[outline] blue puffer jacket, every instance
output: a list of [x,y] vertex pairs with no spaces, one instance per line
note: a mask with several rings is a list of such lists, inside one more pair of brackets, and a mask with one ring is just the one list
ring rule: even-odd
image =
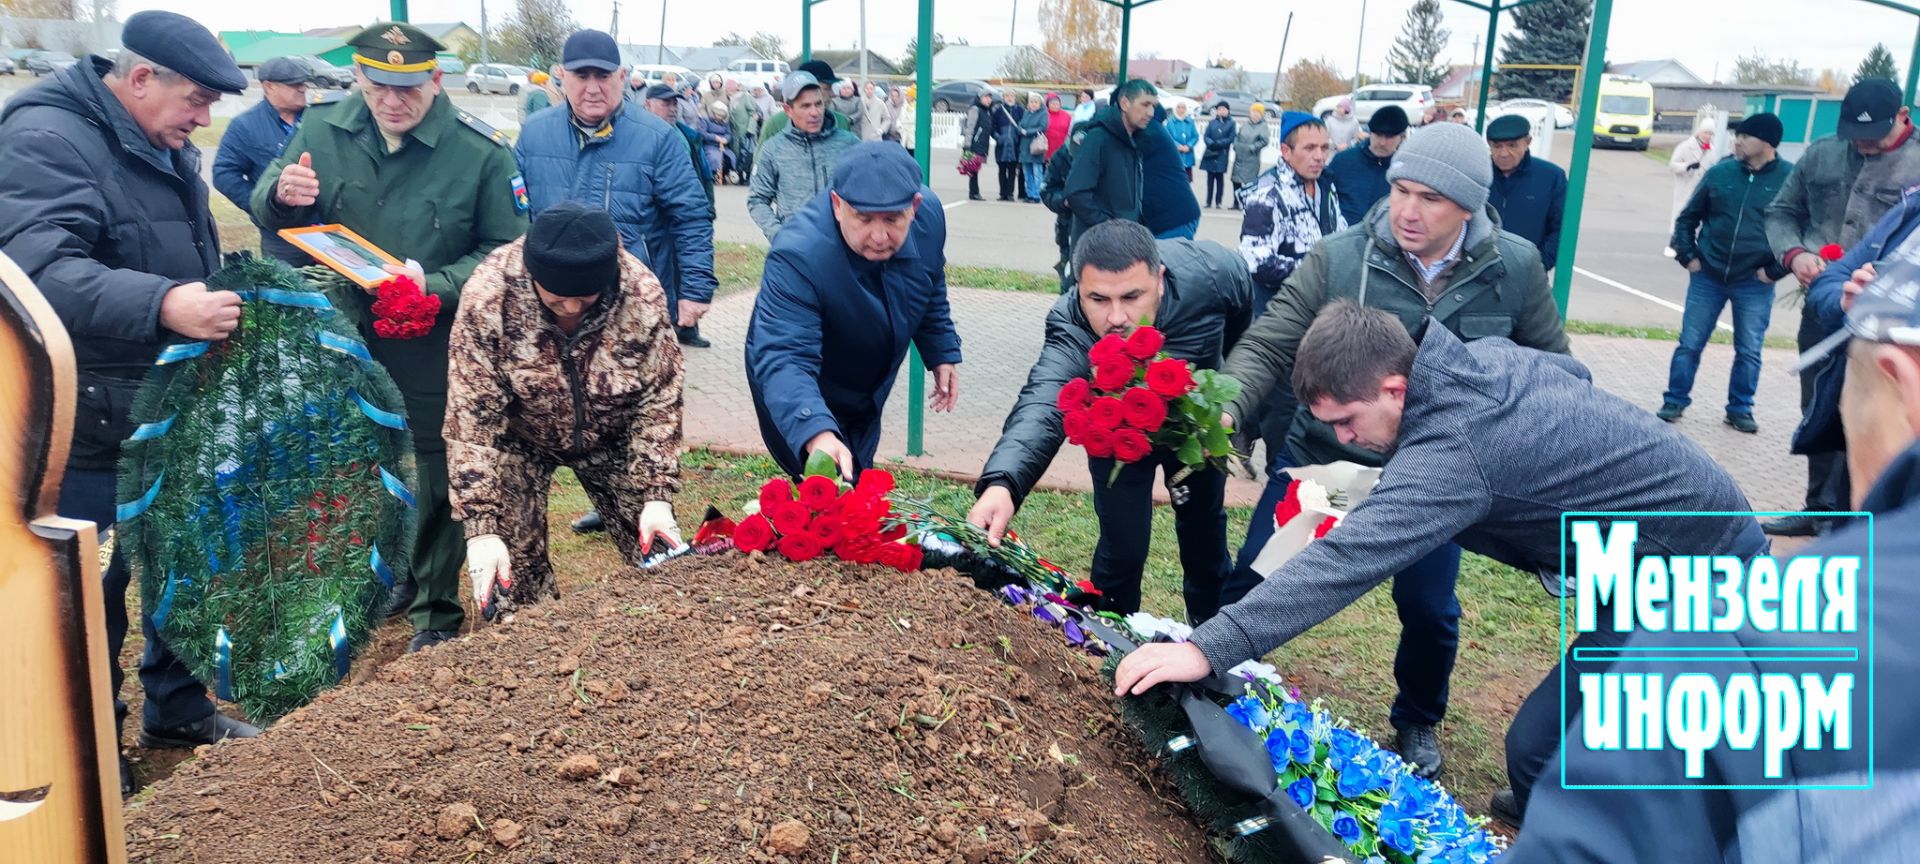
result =
[[663,285],[678,284],[683,299],[708,303],[717,284],[713,269],[712,216],[681,133],[628,99],[614,119],[610,135],[583,140],[563,105],[543,110],[529,116],[514,149],[525,177],[532,215],[568,199],[606,209],[613,219],[628,251],[652,269]]

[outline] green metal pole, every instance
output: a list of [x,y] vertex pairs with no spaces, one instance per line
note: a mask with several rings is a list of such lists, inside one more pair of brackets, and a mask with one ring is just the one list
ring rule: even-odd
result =
[[1119,49],[1120,53],[1118,60],[1116,80],[1115,84],[1116,88],[1126,82],[1127,76],[1128,55],[1130,48],[1130,37],[1131,15],[1133,4],[1130,0],[1121,4],[1122,18],[1121,37]]
[[[931,92],[933,87],[932,60],[934,0],[919,0],[915,66],[916,107],[915,124],[915,157],[922,171],[923,183],[931,184]],[[924,454],[925,385],[927,372],[917,346],[910,346],[910,361],[907,451],[909,456],[920,456]],[[929,202],[925,206],[936,206]]]
[[391,16],[390,20],[398,22],[407,22],[409,19],[408,4],[407,0],[390,0],[390,12]]
[[1582,72],[1579,111],[1573,129],[1574,151],[1570,165],[1567,201],[1553,286],[1554,297],[1564,320],[1569,306],[1570,289],[1581,224],[1593,136],[1593,127],[1599,90],[1605,67],[1605,55],[1613,0],[1595,0],[1589,39]]
[[1489,95],[1492,82],[1496,35],[1501,8],[1498,0],[1493,0],[1489,5],[1489,17],[1481,76],[1475,125],[1477,131],[1484,133]]
[[1917,87],[1920,87],[1920,28],[1917,28],[1914,50],[1911,56],[1907,72],[1904,91],[1906,104],[1913,105],[1920,96],[1917,92]]
[[802,62],[811,61],[811,10],[815,0],[800,0],[803,8],[802,21],[801,47],[800,54]]

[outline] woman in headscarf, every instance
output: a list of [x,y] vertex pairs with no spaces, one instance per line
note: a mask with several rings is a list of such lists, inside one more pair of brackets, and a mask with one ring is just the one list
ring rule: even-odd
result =
[[1212,118],[1205,129],[1204,140],[1204,154],[1199,163],[1207,178],[1205,207],[1217,209],[1221,205],[1226,191],[1226,176],[1229,166],[1230,153],[1237,136],[1237,127],[1230,114],[1230,105],[1222,99],[1214,104]]
[[698,130],[709,170],[713,172],[716,185],[724,185],[729,163],[730,145],[733,133],[727,106],[724,101],[711,101],[705,107],[705,115]]
[[[991,91],[982,91],[977,97],[975,104],[970,107],[964,120],[961,132],[963,162],[968,154],[980,159],[982,167],[990,156],[990,148],[993,137],[993,119],[992,115],[993,97]],[[984,200],[980,192],[978,170],[969,175],[969,200],[977,201]]]
[[1233,162],[1231,173],[1233,202],[1232,209],[1242,210],[1241,191],[1253,185],[1261,173],[1261,154],[1269,142],[1269,133],[1263,104],[1255,102],[1250,106],[1248,120],[1237,131],[1233,147]]
[[1072,123],[1072,114],[1062,109],[1062,99],[1058,93],[1048,93],[1045,103],[1048,120],[1047,129],[1047,160],[1051,160],[1056,152],[1065,144],[1070,134]]

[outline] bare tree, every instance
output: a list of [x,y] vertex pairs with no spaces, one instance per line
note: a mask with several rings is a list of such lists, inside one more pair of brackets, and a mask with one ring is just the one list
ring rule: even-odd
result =
[[543,69],[559,61],[565,40],[578,26],[572,17],[567,0],[516,0],[515,8],[496,33],[493,51],[496,60]]

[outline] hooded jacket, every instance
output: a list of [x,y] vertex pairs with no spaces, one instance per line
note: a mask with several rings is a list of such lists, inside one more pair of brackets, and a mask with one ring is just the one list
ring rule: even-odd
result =
[[831,184],[833,169],[840,156],[861,142],[852,133],[841,127],[835,114],[825,114],[820,132],[809,133],[789,124],[776,135],[762,140],[755,158],[755,169],[750,183],[748,206],[750,214],[769,240],[818,192]]
[[1310,250],[1324,238],[1343,230],[1348,226],[1338,207],[1332,180],[1324,174],[1316,181],[1314,195],[1308,196],[1303,180],[1284,159],[1263,174],[1250,189],[1242,190],[1241,203],[1245,210],[1238,247],[1253,276],[1262,307],[1274,295]]
[[[1088,353],[1096,337],[1079,304],[1076,291],[1061,295],[1046,317],[1043,348],[1024,385],[982,472],[975,493],[994,485],[1006,486],[1017,503],[1023,500],[1051,464],[1065,438],[1057,400],[1060,388],[1070,379],[1090,376]],[[1163,292],[1153,325],[1167,338],[1163,351],[1205,369],[1217,369],[1246,329],[1252,316],[1251,282],[1245,267],[1231,250],[1211,241],[1163,240],[1156,241],[1166,273]]]
[[[1413,363],[1398,438],[1377,486],[1332,532],[1313,542],[1240,600],[1195,629],[1190,640],[1218,671],[1261,656],[1305,632],[1449,540],[1527,573],[1552,575],[1552,587],[1560,588],[1563,512],[1738,513],[1752,509],[1736,483],[1703,449],[1644,410],[1592,384],[1588,370],[1570,357],[1530,350],[1501,337],[1466,344],[1435,320],[1426,320]],[[1638,551],[1654,554],[1753,556],[1767,545],[1751,515],[1713,517],[1672,516],[1640,519]]]
[[1098,110],[1076,149],[1064,189],[1064,199],[1073,213],[1070,241],[1075,243],[1088,228],[1111,219],[1140,221],[1143,195],[1143,172],[1141,156],[1134,135],[1126,128],[1119,109],[1110,105]]
[[518,491],[502,480],[502,461],[515,460],[554,465],[596,453],[614,453],[628,476],[617,487],[636,489],[645,501],[668,501],[679,488],[678,452],[682,431],[682,358],[659,280],[636,257],[621,251],[619,289],[603,292],[571,336],[561,330],[536,294],[523,259],[525,237],[492,251],[467,282],[450,340],[449,403],[446,425],[450,501],[468,537],[502,533],[507,508],[519,505]]
[[76,409],[69,465],[85,469],[112,469],[117,465],[121,443],[132,431],[129,411],[135,392],[164,344],[184,339],[161,327],[161,300],[175,285],[202,280],[218,268],[220,249],[197,148],[190,144],[172,151],[155,148],[102,79],[112,64],[92,56],[13,96],[0,114],[0,249],[34,280],[70,334],[77,368]]
[[1772,252],[1765,228],[1766,210],[1793,170],[1791,163],[1777,157],[1755,171],[1738,159],[1727,159],[1709,168],[1675,222],[1670,244],[1683,266],[1697,259],[1702,263],[1702,272],[1725,285],[1752,279],[1756,270],[1764,270],[1769,281],[1784,277],[1789,271]]
[[[1295,351],[1316,315],[1333,300],[1349,299],[1394,313],[1412,332],[1430,318],[1465,341],[1489,337],[1509,338],[1524,347],[1564,354],[1570,349],[1562,321],[1534,247],[1523,239],[1500,230],[1498,218],[1490,208],[1468,222],[1461,257],[1442,277],[1446,287],[1430,300],[1391,231],[1388,201],[1378,202],[1362,224],[1321,240],[1294,271],[1227,360],[1225,371],[1242,382],[1242,392],[1226,409],[1238,422],[1260,417],[1264,402],[1282,387],[1289,390]],[[1332,429],[1300,407],[1287,437],[1297,465],[1323,464],[1344,459],[1366,465],[1381,464],[1377,453],[1340,443]]]

